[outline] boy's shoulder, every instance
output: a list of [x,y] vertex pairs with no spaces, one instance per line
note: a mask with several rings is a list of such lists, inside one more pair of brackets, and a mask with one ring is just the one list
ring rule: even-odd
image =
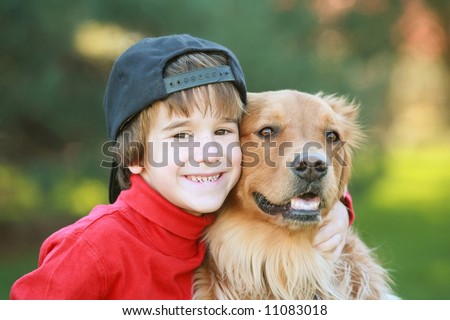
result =
[[94,243],[108,241],[123,228],[122,217],[124,214],[124,207],[114,204],[110,205],[98,205],[92,209],[90,213],[86,216],[69,225],[62,228],[55,232],[45,240],[43,247],[53,243],[53,245],[62,241],[68,241],[75,242],[80,241],[90,243]]

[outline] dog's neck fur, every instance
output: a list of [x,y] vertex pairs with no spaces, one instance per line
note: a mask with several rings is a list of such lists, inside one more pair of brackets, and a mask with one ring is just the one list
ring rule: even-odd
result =
[[[311,227],[296,231],[284,229],[277,232],[270,232],[274,228],[280,228],[262,220],[256,226],[254,219],[246,222],[242,209],[233,209],[229,212],[239,212],[234,217],[227,213],[227,219],[220,219],[220,215],[208,234],[207,241],[210,249],[209,253],[217,263],[215,267],[221,266],[217,273],[222,277],[221,281],[230,282],[229,286],[213,289],[218,299],[317,299],[341,299],[347,294],[336,289],[334,269],[333,264],[325,254],[313,249],[311,243],[318,227]],[[233,292],[226,291],[226,288],[233,288]]]

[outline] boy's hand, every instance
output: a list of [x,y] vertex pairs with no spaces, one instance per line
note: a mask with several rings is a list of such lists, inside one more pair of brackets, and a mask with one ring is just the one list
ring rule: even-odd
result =
[[330,253],[332,261],[335,262],[341,254],[346,241],[347,233],[349,226],[349,217],[347,209],[339,200],[331,210],[319,230],[314,240],[313,246],[317,250]]

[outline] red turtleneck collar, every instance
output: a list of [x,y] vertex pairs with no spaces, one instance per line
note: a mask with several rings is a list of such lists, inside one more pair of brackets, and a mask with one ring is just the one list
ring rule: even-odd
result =
[[213,222],[215,217],[214,213],[207,214],[200,216],[193,215],[174,205],[147,184],[141,176],[135,174],[130,177],[131,185],[130,189],[122,191],[116,203],[118,205],[126,205],[152,223],[153,230],[147,230],[154,235],[157,234],[157,237],[151,235],[152,241],[158,241],[158,247],[163,251],[171,255],[191,256],[197,254],[197,250],[198,242],[201,238],[205,228]]

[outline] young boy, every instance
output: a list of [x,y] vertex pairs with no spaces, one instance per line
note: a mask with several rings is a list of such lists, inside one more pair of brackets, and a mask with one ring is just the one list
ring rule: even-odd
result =
[[[165,37],[145,39],[128,49],[114,64],[106,90],[104,102],[110,139],[117,143],[117,155],[110,182],[110,205],[100,205],[94,208],[89,215],[50,236],[42,246],[37,269],[16,281],[11,290],[11,299],[191,299],[193,273],[203,260],[205,248],[201,238],[204,229],[213,222],[215,212],[221,207],[240,175],[241,151],[239,145],[239,121],[246,102],[246,88],[242,70],[234,54],[226,48],[215,43],[187,35],[175,35]],[[341,217],[348,217],[346,208],[342,204],[334,208],[330,220],[316,240],[319,249],[340,253],[345,237],[348,224],[343,225]]]

